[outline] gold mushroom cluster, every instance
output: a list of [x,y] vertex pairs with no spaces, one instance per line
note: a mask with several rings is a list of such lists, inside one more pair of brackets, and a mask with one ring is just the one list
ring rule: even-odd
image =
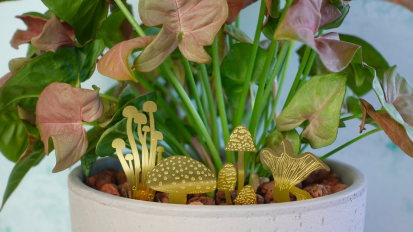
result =
[[287,140],[282,140],[281,145],[277,151],[274,151],[268,148],[264,148],[260,153],[261,162],[264,168],[272,172],[275,186],[273,192],[275,202],[289,202],[290,200],[289,194],[290,192],[296,196],[298,200],[312,199],[311,195],[305,191],[294,186],[306,179],[313,171],[323,169],[330,170],[328,166],[326,165],[314,155],[309,152],[298,155],[294,155],[294,151],[291,143]]
[[147,185],[153,190],[169,193],[169,202],[176,204],[186,204],[187,199],[186,194],[195,194],[215,191],[216,187],[216,178],[213,172],[210,170],[203,164],[195,160],[185,156],[173,156],[165,159],[158,163],[158,165],[148,174]]
[[[155,166],[156,162],[160,162],[164,148],[157,146],[158,141],[163,139],[163,134],[160,132],[155,130],[155,125],[154,114],[157,110],[156,102],[148,101],[143,104],[143,112],[146,112],[149,116],[149,126],[147,125],[148,121],[146,114],[142,113],[134,106],[129,106],[125,107],[122,113],[126,120],[126,124],[128,141],[132,150],[132,154],[128,154],[124,155],[122,150],[126,148],[126,145],[124,140],[120,138],[115,139],[112,144],[112,147],[116,149],[116,152],[120,161],[132,190],[134,199],[149,201],[153,201],[155,192],[154,190],[149,188],[146,184],[148,174]],[[136,143],[133,128],[133,123],[137,124],[136,133],[142,149],[140,154]],[[150,139],[150,149],[148,149],[147,140],[148,134]],[[158,157],[155,155],[158,151]],[[141,154],[142,160],[139,158]]]

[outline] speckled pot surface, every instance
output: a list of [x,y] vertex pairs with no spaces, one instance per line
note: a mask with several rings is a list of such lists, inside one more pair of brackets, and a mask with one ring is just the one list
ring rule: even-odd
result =
[[[334,161],[328,161],[327,163],[335,173],[339,175],[343,183],[348,184],[349,188],[341,192],[320,198],[296,202],[261,205],[241,206],[206,206],[165,204],[133,200],[110,195],[93,189],[83,183],[84,177],[81,167],[76,168],[70,173],[68,181],[72,231],[77,232],[97,232],[116,231],[127,232],[134,231],[175,232],[194,231],[198,232],[233,231],[240,232],[244,231],[311,232],[362,232],[364,228],[366,193],[366,180],[362,173],[353,167]],[[114,168],[120,168],[119,162],[115,159],[101,159],[96,163],[93,172],[97,173],[109,167]]]

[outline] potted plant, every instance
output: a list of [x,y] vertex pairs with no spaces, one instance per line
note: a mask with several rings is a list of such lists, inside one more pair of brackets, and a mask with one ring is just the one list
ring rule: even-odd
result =
[[[366,193],[366,182],[362,174],[350,165],[325,160],[338,151],[367,136],[382,131],[409,156],[413,156],[412,86],[367,42],[354,36],[323,32],[340,26],[350,10],[349,2],[341,0],[262,0],[254,40],[238,29],[238,13],[254,1],[247,0],[139,0],[139,16],[144,24],[139,25],[135,20],[126,1],[119,0],[63,1],[41,0],[50,10],[43,14],[31,12],[17,17],[23,20],[29,28],[25,31],[17,30],[10,43],[15,48],[24,43],[30,43],[27,57],[10,60],[10,72],[0,79],[0,127],[3,132],[0,150],[8,159],[15,162],[3,199],[2,208],[27,172],[54,149],[57,160],[53,173],[65,170],[80,160],[82,165],[72,171],[68,181],[73,231],[161,230],[236,231],[256,230],[271,231],[363,231]],[[331,145],[347,120],[361,119],[360,136],[325,154],[312,154],[304,151],[309,146],[314,149]],[[299,51],[301,62],[287,98],[281,108],[279,102],[295,40],[304,44]],[[100,73],[120,82],[104,94],[96,85],[92,91],[80,87],[93,73],[96,66]],[[373,90],[382,104],[382,109],[375,109],[361,97]],[[366,123],[375,128],[364,133]],[[259,41],[262,33],[268,40]],[[223,206],[204,206],[219,203]]]

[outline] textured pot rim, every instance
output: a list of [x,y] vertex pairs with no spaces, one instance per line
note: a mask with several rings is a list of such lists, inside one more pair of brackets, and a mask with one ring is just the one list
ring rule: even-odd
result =
[[[195,217],[215,217],[219,214],[227,214],[231,217],[236,217],[242,215],[248,212],[254,215],[268,214],[268,212],[286,213],[302,212],[303,210],[307,211],[323,209],[336,206],[338,204],[345,204],[358,196],[362,196],[366,189],[367,182],[365,177],[359,170],[352,166],[338,161],[329,160],[325,162],[334,170],[334,166],[346,171],[344,175],[348,175],[353,183],[346,189],[337,193],[319,198],[302,201],[272,204],[231,206],[209,206],[187,205],[165,204],[154,202],[149,202],[136,200],[115,196],[101,192],[90,187],[83,183],[84,175],[81,166],[72,170],[68,177],[68,187],[70,195],[84,198],[95,203],[105,205],[112,208],[121,208],[128,211],[135,212],[144,209],[147,211],[152,211],[157,214],[168,215],[175,215],[179,214],[186,215],[192,215]],[[99,159],[96,164],[107,162],[111,159]]]

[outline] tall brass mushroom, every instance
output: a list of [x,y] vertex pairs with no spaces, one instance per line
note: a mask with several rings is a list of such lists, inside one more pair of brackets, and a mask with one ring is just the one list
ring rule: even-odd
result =
[[200,162],[185,156],[173,156],[165,159],[158,163],[154,169],[148,175],[147,185],[154,190],[169,193],[169,202],[176,204],[186,204],[186,194],[196,194],[200,193],[211,192],[216,189],[216,180],[213,172]]
[[[157,108],[155,103],[151,101],[146,101],[143,106],[143,110],[149,113],[149,117],[150,127],[145,125],[148,122],[147,117],[144,113],[140,113],[136,107],[132,106],[128,106],[123,109],[123,115],[127,120],[127,136],[132,152],[125,157],[124,157],[122,149],[125,149],[125,141],[119,138],[115,139],[112,144],[115,149],[133,192],[133,198],[136,199],[148,201],[152,201],[154,197],[155,191],[147,186],[146,181],[148,173],[155,167],[156,157],[156,153],[158,150],[158,155],[162,155],[163,149],[162,147],[157,147],[157,142],[163,139],[163,136],[161,132],[155,130],[155,125],[153,113],[157,111]],[[139,152],[135,140],[136,136],[134,136],[133,123],[137,124],[136,130],[137,136],[142,146],[142,163],[141,161]],[[150,137],[150,150],[149,150],[146,142],[147,140],[148,132]]]
[[225,192],[226,200],[227,205],[232,205],[232,199],[231,201],[230,191],[234,191],[237,179],[237,175],[236,170],[233,164],[229,163],[226,163],[222,168],[219,173],[218,176],[217,189]]
[[294,186],[301,182],[315,170],[323,169],[330,170],[328,166],[311,153],[305,153],[298,155],[294,155],[294,151],[291,143],[287,140],[282,140],[281,144],[278,150],[274,151],[268,148],[264,148],[260,153],[261,162],[264,168],[272,171],[275,186],[273,191],[274,197],[274,201],[283,202],[289,202],[290,200],[289,194],[290,192],[296,196],[298,200],[312,199],[310,194]]
[[226,151],[238,151],[238,160],[237,164],[238,168],[238,191],[239,191],[243,188],[244,184],[245,173],[244,170],[244,152],[256,152],[256,150],[254,142],[250,133],[246,127],[242,126],[239,126],[234,129],[229,138],[227,144],[225,148]]

